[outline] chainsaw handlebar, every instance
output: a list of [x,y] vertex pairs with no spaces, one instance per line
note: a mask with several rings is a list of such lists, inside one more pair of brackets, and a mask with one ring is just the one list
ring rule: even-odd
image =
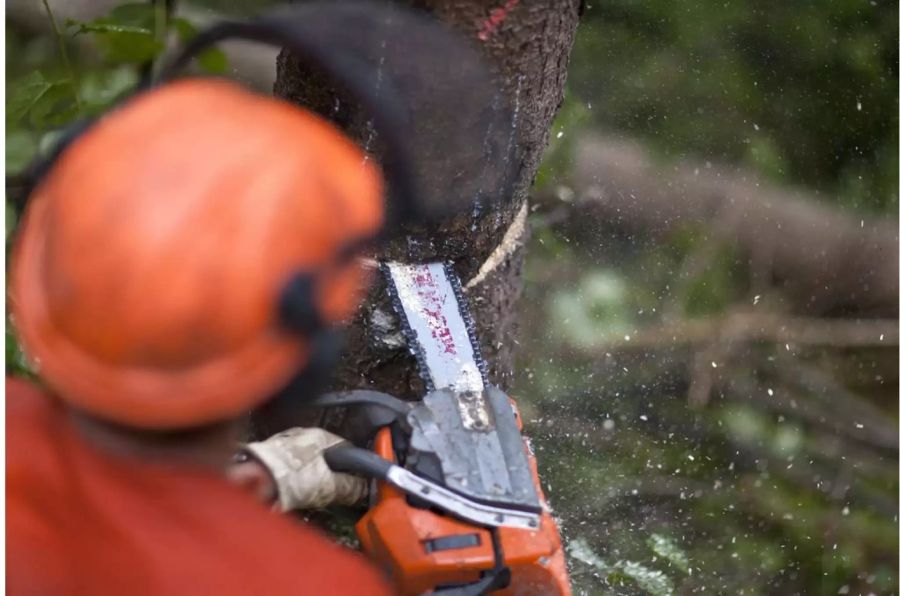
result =
[[394,464],[389,461],[370,451],[350,445],[341,444],[330,448],[323,452],[323,456],[330,469],[335,472],[358,475],[379,480],[387,480],[389,472]]
[[403,420],[412,409],[414,404],[399,399],[387,393],[369,390],[349,390],[322,394],[311,401],[310,405],[326,408],[331,407],[342,407],[366,405],[380,407],[395,414]]

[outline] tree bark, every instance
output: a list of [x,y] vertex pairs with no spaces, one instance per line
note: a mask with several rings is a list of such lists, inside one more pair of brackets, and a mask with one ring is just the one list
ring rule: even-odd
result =
[[[561,104],[569,56],[580,11],[579,0],[491,0],[410,0],[411,5],[429,12],[474,42],[486,56],[496,86],[505,93],[514,111],[514,140],[518,145],[520,157],[511,194],[489,208],[443,224],[438,233],[456,240],[441,244],[439,258],[455,260],[464,285],[473,278],[500,243],[508,226],[520,215],[548,138],[550,125]],[[373,387],[404,397],[414,397],[422,391],[413,359],[397,339],[398,328],[382,280],[378,280],[347,333],[347,346],[333,383],[335,388]],[[521,290],[522,242],[518,243],[467,291],[492,382],[507,387],[512,382],[514,337],[516,332],[516,306]],[[329,116],[334,116],[335,92],[301,64],[299,60],[286,51],[278,57],[275,94]],[[319,414],[311,414],[307,423],[335,423],[334,419],[320,420]]]

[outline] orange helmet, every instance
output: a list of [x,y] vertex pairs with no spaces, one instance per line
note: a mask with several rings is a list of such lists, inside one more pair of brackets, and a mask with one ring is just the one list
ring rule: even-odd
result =
[[182,80],[139,95],[95,124],[69,146],[31,196],[13,255],[11,293],[15,325],[42,378],[68,403],[98,417],[131,426],[162,429],[190,427],[234,417],[255,407],[289,381],[309,356],[309,339],[287,328],[278,317],[283,294],[298,272],[318,272],[313,294],[318,316],[328,324],[352,315],[364,286],[364,271],[357,261],[335,258],[356,240],[377,234],[384,218],[381,176],[349,139],[320,117],[277,100],[253,94],[227,81]]

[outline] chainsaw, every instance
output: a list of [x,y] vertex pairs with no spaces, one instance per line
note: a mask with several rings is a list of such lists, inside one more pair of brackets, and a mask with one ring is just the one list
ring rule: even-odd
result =
[[325,394],[314,401],[320,407],[349,406],[355,426],[365,426],[368,448],[341,444],[324,452],[325,460],[333,471],[363,476],[372,480],[368,510],[354,527],[364,552],[389,574],[400,594],[470,595],[489,593],[510,594],[571,594],[560,534],[541,490],[534,453],[521,433],[522,422],[514,400],[487,381],[486,367],[474,332],[473,321],[452,263],[408,264],[386,261],[381,267],[408,346],[416,360],[427,392],[419,402],[408,402],[381,392],[362,390]]

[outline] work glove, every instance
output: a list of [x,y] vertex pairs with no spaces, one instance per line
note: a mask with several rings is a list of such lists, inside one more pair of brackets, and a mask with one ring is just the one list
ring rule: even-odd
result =
[[264,441],[249,443],[243,449],[267,468],[274,480],[277,491],[277,504],[282,511],[323,508],[332,505],[353,505],[365,499],[368,491],[368,483],[365,479],[346,474],[333,472],[324,460],[323,452],[330,447],[345,442],[343,438],[319,428],[303,428],[297,427],[279,433]]

